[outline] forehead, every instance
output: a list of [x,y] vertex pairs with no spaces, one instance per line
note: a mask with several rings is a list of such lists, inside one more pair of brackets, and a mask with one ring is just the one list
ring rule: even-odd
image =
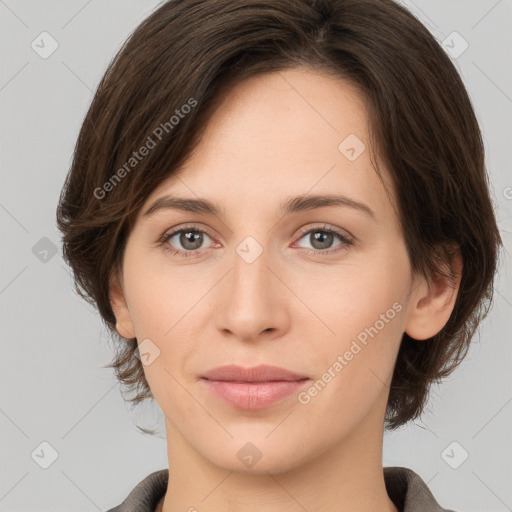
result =
[[195,158],[195,165],[200,164],[201,159],[208,160],[217,159],[222,156],[233,158],[238,154],[247,166],[251,157],[260,162],[279,161],[292,164],[309,159],[317,160],[320,153],[338,157],[338,145],[348,134],[354,134],[366,142],[368,134],[368,121],[361,93],[352,85],[345,81],[305,68],[295,68],[252,77],[238,84],[227,92],[207,126],[200,153]]
[[309,192],[321,193],[336,192],[350,194],[385,208],[384,190],[370,161],[369,120],[363,95],[356,87],[346,81],[305,68],[297,68],[256,76],[239,83],[227,92],[210,120],[196,149],[180,168],[154,190],[146,204],[162,194],[171,191],[187,196],[215,197],[219,202],[238,201],[240,206],[261,202],[263,196],[269,200],[277,194],[280,198]]

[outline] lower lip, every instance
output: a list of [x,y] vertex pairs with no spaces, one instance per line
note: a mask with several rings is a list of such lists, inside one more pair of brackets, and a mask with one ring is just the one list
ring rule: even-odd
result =
[[201,380],[206,383],[209,390],[214,394],[229,404],[237,408],[251,410],[256,410],[268,407],[285,397],[298,392],[311,379],[306,379],[295,381],[272,381],[252,383],[225,381],[216,381],[205,379]]

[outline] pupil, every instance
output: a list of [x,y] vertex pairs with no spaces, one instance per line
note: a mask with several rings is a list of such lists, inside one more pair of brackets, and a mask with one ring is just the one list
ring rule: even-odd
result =
[[314,237],[313,236],[312,246],[318,249],[323,249],[327,248],[331,245],[333,237],[332,233],[319,231],[313,233]]
[[[184,247],[191,250],[194,250],[198,248],[202,245],[202,233],[192,232],[184,232],[181,236],[180,242],[182,245]],[[190,245],[188,244],[192,244],[192,248]]]

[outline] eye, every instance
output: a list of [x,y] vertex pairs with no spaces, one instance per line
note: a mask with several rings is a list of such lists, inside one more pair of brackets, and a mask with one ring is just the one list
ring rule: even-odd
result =
[[[302,235],[299,241],[303,239],[310,243],[310,247],[305,247],[311,249],[315,252],[326,253],[337,252],[344,249],[353,244],[353,240],[343,233],[337,230],[324,225],[314,228],[302,233]],[[339,243],[333,246],[333,244],[337,239]]]
[[[209,241],[213,242],[212,238],[208,235],[206,231],[195,226],[186,226],[176,230],[172,231],[163,235],[158,243],[166,250],[179,257],[187,257],[198,256],[205,242]],[[310,247],[298,246],[323,255],[344,250],[355,242],[347,235],[333,228],[323,225],[303,232],[299,241],[304,239],[310,243]],[[340,243],[333,245],[336,239]],[[295,242],[294,246],[299,243]]]
[[163,248],[178,256],[187,257],[197,255],[197,252],[204,247],[202,247],[206,239],[212,240],[210,236],[205,231],[194,226],[186,227],[165,234],[159,241]]

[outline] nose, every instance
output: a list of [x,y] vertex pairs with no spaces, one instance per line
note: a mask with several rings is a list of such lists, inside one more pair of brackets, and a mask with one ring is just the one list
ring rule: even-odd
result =
[[290,297],[286,287],[278,277],[278,273],[268,253],[264,248],[262,253],[252,262],[242,251],[234,253],[232,268],[219,288],[217,300],[217,328],[223,332],[245,341],[254,341],[262,337],[266,339],[278,337],[289,328],[290,320],[288,304]]

